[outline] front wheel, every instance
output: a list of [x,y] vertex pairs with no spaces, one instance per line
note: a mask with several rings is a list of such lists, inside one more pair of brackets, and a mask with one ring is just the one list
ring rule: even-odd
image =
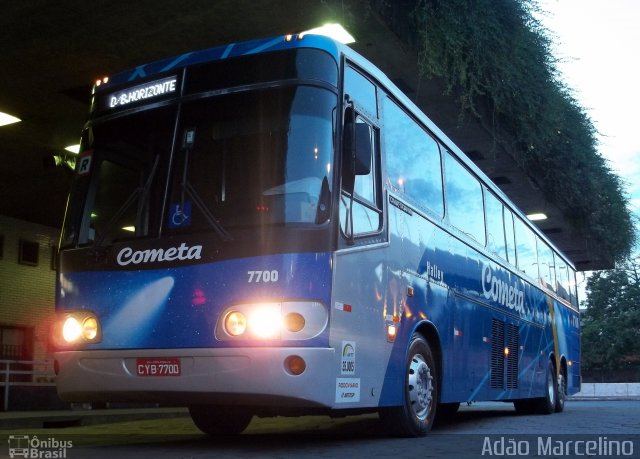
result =
[[402,406],[383,408],[380,412],[380,417],[390,431],[399,436],[410,437],[424,436],[430,431],[435,417],[438,395],[438,376],[434,357],[428,344],[421,335],[416,334],[412,338],[409,348],[406,361],[403,394],[403,402]]
[[235,407],[231,406],[227,407],[198,405],[189,407],[189,412],[194,423],[201,431],[211,436],[228,435],[235,435],[244,431],[251,421],[254,414],[243,407]]

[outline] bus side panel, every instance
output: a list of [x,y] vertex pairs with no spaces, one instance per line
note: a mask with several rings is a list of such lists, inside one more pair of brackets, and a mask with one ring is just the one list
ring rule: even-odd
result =
[[399,271],[389,268],[387,261],[388,247],[375,247],[364,249],[349,249],[336,253],[334,264],[333,294],[330,318],[330,346],[336,349],[336,357],[333,368],[326,370],[335,375],[335,408],[377,407],[386,370],[393,345],[387,339],[385,324],[385,317],[401,313],[405,297],[400,294],[402,290],[406,291],[406,280]]

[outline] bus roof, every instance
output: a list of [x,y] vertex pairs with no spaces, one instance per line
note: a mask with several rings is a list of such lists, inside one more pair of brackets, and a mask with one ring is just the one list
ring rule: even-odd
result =
[[108,82],[97,89],[101,92],[115,86],[120,86],[153,76],[196,64],[267,52],[305,48],[321,49],[333,56],[339,64],[342,55],[365,71],[387,90],[446,146],[469,169],[481,179],[482,183],[502,200],[517,215],[570,266],[575,270],[575,266],[526,216],[492,181],[461,149],[434,123],[428,118],[416,104],[412,101],[374,64],[353,49],[326,36],[310,34],[299,34],[280,36],[233,43],[186,53],[145,64],[108,76]]

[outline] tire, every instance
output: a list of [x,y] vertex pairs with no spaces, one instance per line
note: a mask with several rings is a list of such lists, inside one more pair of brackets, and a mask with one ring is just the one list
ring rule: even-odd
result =
[[250,423],[253,416],[253,413],[242,407],[223,407],[199,405],[199,406],[189,406],[189,412],[194,423],[201,431],[211,436],[230,435],[236,435],[245,430]]
[[540,398],[515,400],[513,403],[517,414],[523,415],[532,414],[551,414],[556,412],[559,397],[558,384],[558,379],[556,375],[555,367],[550,360],[547,365],[545,391],[545,396]]
[[557,385],[558,389],[555,408],[555,412],[559,413],[563,411],[565,405],[567,394],[567,379],[565,371],[561,371],[559,376]]
[[426,435],[431,429],[434,421],[439,392],[437,369],[433,355],[428,344],[421,335],[415,333],[410,343],[405,364],[404,374],[403,402],[402,406],[390,407],[380,410],[380,416],[389,431],[395,435],[406,437],[417,437]]

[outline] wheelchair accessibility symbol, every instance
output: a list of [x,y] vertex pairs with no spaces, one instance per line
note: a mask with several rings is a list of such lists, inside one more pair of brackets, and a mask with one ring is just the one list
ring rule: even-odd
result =
[[171,204],[170,209],[170,216],[169,220],[168,225],[170,229],[185,227],[189,226],[191,223],[191,213],[192,207],[190,201],[184,201],[183,203],[179,203]]

